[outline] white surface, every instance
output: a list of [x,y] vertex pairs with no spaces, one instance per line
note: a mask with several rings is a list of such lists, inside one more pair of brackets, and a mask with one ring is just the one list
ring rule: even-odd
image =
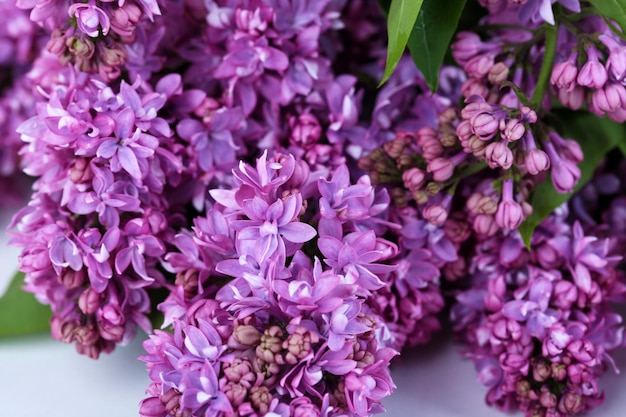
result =
[[[48,334],[0,340],[0,417],[137,417],[138,402],[145,397],[144,391],[149,382],[144,364],[135,358],[143,353],[141,343],[142,333],[130,346],[118,348],[112,355],[102,355],[98,362],[77,354],[73,347],[51,340]],[[406,353],[395,360],[391,371],[398,389],[384,402],[387,409],[386,417],[495,417],[508,415],[487,407],[484,403],[485,388],[475,381],[476,375],[472,363],[461,358],[448,337],[440,336],[431,344]],[[606,402],[589,415],[597,417],[618,417],[626,415],[626,375],[618,376],[609,370],[600,382],[606,393]],[[0,240],[0,288],[14,273],[18,251],[14,248],[7,248],[5,238]],[[620,351],[614,356],[618,365],[626,373],[626,351]],[[0,217],[0,221],[8,222],[8,217]]]

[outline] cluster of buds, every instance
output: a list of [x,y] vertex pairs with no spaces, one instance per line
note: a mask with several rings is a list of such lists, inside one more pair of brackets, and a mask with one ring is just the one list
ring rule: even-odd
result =
[[52,13],[44,13],[40,10],[47,7],[47,2],[39,1],[23,3],[25,9],[33,9],[31,16],[34,21],[51,32],[47,45],[47,50],[58,56],[63,64],[74,63],[82,72],[97,73],[106,81],[117,79],[127,58],[126,46],[135,41],[137,25],[144,18],[153,19],[154,15],[160,15],[160,10],[156,0],[138,2],[133,1],[119,2],[79,2],[70,4],[66,10],[60,7]]

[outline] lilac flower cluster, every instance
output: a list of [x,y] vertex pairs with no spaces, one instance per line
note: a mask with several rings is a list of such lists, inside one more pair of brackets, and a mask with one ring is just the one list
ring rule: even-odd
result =
[[61,62],[75,64],[81,71],[97,73],[106,81],[112,80],[118,77],[128,57],[126,46],[135,42],[137,26],[144,20],[153,20],[155,16],[161,14],[157,0],[126,1],[117,3],[109,1],[101,2],[90,1],[86,2],[61,1],[17,0],[17,6],[25,10],[30,10],[30,19],[51,33],[46,49],[60,58]]
[[17,126],[33,114],[34,103],[36,99],[32,84],[24,76],[29,69],[41,46],[41,35],[34,24],[28,19],[28,15],[16,7],[14,1],[10,0],[0,1],[0,13],[10,24],[0,26],[0,189],[5,197],[0,204],[4,206],[18,206],[23,203],[23,194],[19,189],[27,184],[20,175],[18,151],[21,146],[20,136],[16,132]]
[[[179,413],[194,415],[265,415],[270,412],[283,416],[298,415],[306,411],[315,415],[344,415],[367,416],[382,409],[379,402],[393,387],[388,368],[389,360],[398,353],[386,344],[391,344],[386,322],[365,302],[376,291],[383,288],[395,266],[384,262],[397,256],[397,245],[377,236],[388,202],[385,193],[376,193],[365,177],[351,186],[347,166],[338,167],[330,181],[322,177],[313,182],[306,163],[288,154],[276,154],[270,158],[265,151],[253,167],[243,163],[233,173],[235,186],[230,189],[211,189],[210,194],[217,201],[204,216],[196,218],[194,230],[178,234],[175,241],[178,251],[166,254],[167,269],[177,274],[176,286],[160,308],[165,314],[165,325],[173,323],[175,334],[158,332],[144,345],[149,354],[144,357],[154,381],[148,391],[152,396],[142,403],[140,414],[146,416],[164,416]],[[323,256],[323,261],[310,255],[314,252]]]
[[621,258],[617,253],[611,238],[601,239],[586,235],[578,221],[571,226],[567,221],[568,210],[564,207],[543,222],[540,232],[535,235],[531,252],[526,250],[516,235],[498,235],[477,243],[470,257],[469,267],[472,277],[466,288],[459,291],[452,309],[452,319],[459,336],[466,345],[465,355],[473,361],[478,372],[478,380],[489,388],[486,402],[506,410],[522,409],[528,415],[567,416],[588,410],[602,401],[597,380],[611,362],[610,352],[624,345],[622,319],[609,305],[613,302],[623,302],[626,291],[623,273],[615,267]]
[[[626,301],[626,279],[620,265],[620,245],[626,242],[624,167],[610,156],[583,191],[547,218],[536,231],[530,249],[525,249],[517,229],[533,212],[530,193],[549,176],[556,192],[570,193],[581,179],[582,148],[575,140],[563,137],[548,114],[554,101],[576,110],[585,104],[592,113],[624,122],[624,40],[599,16],[582,14],[579,0],[478,0],[487,10],[476,32],[460,32],[450,49],[458,66],[443,66],[435,93],[407,55],[382,89],[369,88],[382,76],[385,61],[384,18],[375,0],[47,1],[3,1],[0,11],[15,18],[0,32],[0,133],[11,141],[20,138],[19,165],[34,181],[30,202],[16,214],[11,226],[13,243],[23,248],[18,267],[25,273],[26,289],[52,308],[52,337],[76,345],[78,352],[95,358],[133,339],[139,327],[150,334],[143,356],[151,381],[139,410],[142,417],[257,416],[367,416],[384,411],[381,402],[394,388],[389,369],[391,360],[404,349],[427,342],[440,327],[445,293],[452,295],[452,326],[488,390],[487,402],[506,410],[522,409],[528,416],[563,417],[591,409],[603,399],[597,383],[614,349],[624,346],[622,320],[609,303]],[[1,173],[15,171],[18,145],[3,148]],[[161,329],[149,319],[156,309],[164,315]]]

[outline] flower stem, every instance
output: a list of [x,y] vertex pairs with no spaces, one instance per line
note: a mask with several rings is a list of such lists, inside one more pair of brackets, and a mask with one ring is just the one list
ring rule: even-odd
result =
[[545,36],[546,36],[544,52],[544,58],[536,86],[531,99],[532,106],[539,112],[546,92],[551,74],[556,51],[558,32],[558,25],[546,25]]

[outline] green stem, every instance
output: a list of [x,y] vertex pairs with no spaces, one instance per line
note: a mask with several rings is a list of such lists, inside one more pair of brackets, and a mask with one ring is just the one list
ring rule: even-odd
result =
[[558,25],[546,25],[545,37],[546,36],[544,52],[544,58],[536,86],[531,99],[531,103],[536,110],[539,111],[548,87],[548,85],[552,70],[555,56],[558,34]]

